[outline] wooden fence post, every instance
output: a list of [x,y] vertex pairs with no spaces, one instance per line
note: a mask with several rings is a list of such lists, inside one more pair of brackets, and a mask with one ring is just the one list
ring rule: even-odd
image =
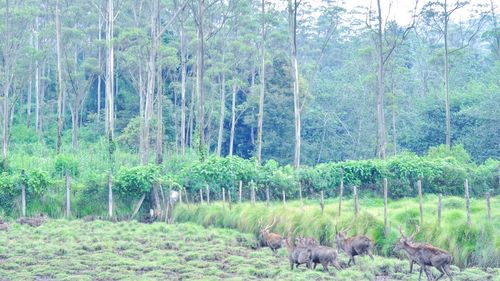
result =
[[387,213],[388,197],[388,183],[387,178],[384,178],[383,180],[384,198],[384,233],[386,238],[388,235],[389,230],[388,225]]
[[250,184],[251,192],[251,200],[252,204],[255,204],[256,200],[255,195],[256,197],[255,193],[255,189],[253,181],[253,179]]
[[302,206],[303,204],[303,195],[302,186],[300,182],[299,183],[299,196],[301,204]]
[[226,200],[225,199],[225,189],[226,188],[222,187],[222,199],[224,204]]
[[203,196],[203,192],[201,188],[200,189],[199,191],[200,195],[200,203],[203,204],[204,203]]
[[344,181],[343,170],[341,170],[341,175],[340,190],[339,199],[338,214],[339,218],[341,215],[342,199],[344,188]]
[[320,192],[320,201],[321,213],[323,216],[324,210],[324,192],[322,189]]
[[179,187],[179,204],[182,205],[183,204],[182,193],[182,188],[183,190],[182,186],[180,189]]
[[269,187],[266,187],[266,205],[269,206],[270,196],[269,191]]
[[490,192],[487,192],[486,195],[486,199],[487,211],[488,221],[491,222],[491,213],[490,196]]
[[228,198],[229,206],[230,210],[232,207],[231,192],[230,188],[229,190],[228,188]]
[[418,193],[419,201],[420,220],[420,224],[423,224],[423,211],[422,194],[422,186],[421,179],[420,176],[417,182]]
[[285,190],[283,187],[282,192],[283,205],[284,204],[286,204],[286,197]]
[[242,186],[243,184],[241,180],[239,182],[239,195],[238,202],[241,203],[242,203]]
[[210,189],[208,183],[206,186],[206,198],[207,204],[210,204]]
[[66,216],[69,217],[70,217],[71,213],[71,208],[70,191],[70,179],[68,171],[66,169],[65,173],[65,177],[66,193]]
[[441,225],[442,209],[442,195],[440,192],[438,195],[438,223],[439,227]]
[[358,197],[357,188],[354,184],[353,189],[354,202],[355,212],[356,217],[359,213],[359,208]]
[[21,192],[22,210],[22,216],[25,217],[26,215],[26,191],[25,176],[25,172],[23,169],[21,172],[21,181],[22,179],[21,188]]
[[465,191],[466,209],[466,213],[467,225],[469,225],[471,224],[470,211],[470,203],[469,192],[468,179],[465,179],[464,184]]

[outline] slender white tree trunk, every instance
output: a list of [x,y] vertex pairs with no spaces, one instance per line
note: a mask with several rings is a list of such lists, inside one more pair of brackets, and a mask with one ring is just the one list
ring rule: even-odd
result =
[[229,152],[229,156],[233,156],[234,140],[235,131],[236,113],[236,98],[237,86],[236,81],[233,81],[232,97],[231,114],[231,122],[230,137]]
[[266,37],[265,30],[265,22],[266,24],[265,15],[265,0],[262,0],[261,5],[261,15],[262,19],[261,28],[261,61],[260,76],[259,74],[260,80],[260,84],[259,107],[258,117],[257,148],[257,162],[260,164],[262,160],[262,144],[263,124],[264,106],[265,84],[265,41]]
[[62,65],[61,58],[62,54],[61,47],[61,31],[60,12],[61,14],[60,7],[60,0],[56,0],[56,13],[55,17],[56,33],[56,44],[57,66],[57,137],[56,152],[60,153],[62,142],[62,130],[63,122],[62,118],[63,106],[63,93],[62,70]]

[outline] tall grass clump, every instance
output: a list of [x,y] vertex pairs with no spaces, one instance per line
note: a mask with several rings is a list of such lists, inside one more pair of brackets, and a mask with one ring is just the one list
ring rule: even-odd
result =
[[[269,224],[276,218],[276,222],[272,231],[285,235],[301,235],[313,237],[325,245],[334,245],[336,232],[351,225],[350,235],[366,235],[374,240],[376,253],[383,256],[391,256],[396,242],[399,238],[399,226],[401,225],[407,235],[416,230],[416,225],[420,225],[421,230],[416,237],[416,241],[428,243],[448,251],[453,256],[455,264],[462,268],[471,266],[492,267],[500,267],[500,217],[499,210],[493,209],[492,222],[487,222],[485,203],[477,201],[472,204],[476,210],[471,214],[472,222],[470,226],[466,224],[464,203],[464,199],[457,197],[443,198],[443,212],[441,225],[437,225],[437,196],[425,196],[424,201],[424,223],[420,224],[420,217],[417,199],[406,198],[389,202],[388,214],[389,229],[386,237],[384,230],[383,215],[383,203],[379,200],[371,198],[364,198],[360,200],[361,212],[358,216],[354,216],[352,200],[346,200],[343,204],[342,216],[338,217],[337,200],[327,200],[323,215],[317,202],[307,201],[303,204],[297,201],[292,201],[285,204],[274,202],[268,206],[263,202],[251,203],[233,204],[232,208],[221,202],[214,202],[210,204],[184,204],[176,207],[174,213],[175,219],[180,222],[193,222],[206,226],[223,227],[236,229],[240,231],[257,235],[262,225]],[[498,203],[499,197],[492,197],[492,203]]]

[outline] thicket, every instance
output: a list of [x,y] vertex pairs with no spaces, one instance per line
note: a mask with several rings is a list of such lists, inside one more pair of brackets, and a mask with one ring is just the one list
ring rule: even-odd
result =
[[[240,180],[243,185],[243,198],[250,198],[250,186],[255,187],[257,200],[265,200],[265,189],[269,188],[271,200],[281,198],[283,190],[289,199],[298,198],[300,187],[304,197],[316,196],[322,189],[327,197],[337,196],[342,178],[345,186],[344,194],[349,196],[353,185],[357,186],[361,195],[382,195],[382,180],[387,177],[389,185],[389,194],[390,198],[412,197],[417,194],[416,185],[417,179],[422,178],[423,194],[438,193],[445,195],[463,195],[463,180],[468,179],[472,196],[481,196],[488,191],[493,195],[499,194],[498,181],[499,161],[490,159],[479,165],[471,161],[469,155],[460,145],[448,151],[443,147],[431,148],[425,156],[405,153],[383,160],[354,160],[319,164],[313,167],[303,166],[297,171],[290,166],[281,166],[271,159],[262,165],[257,165],[255,159],[245,159],[238,157],[223,157],[209,156],[202,162],[193,155],[184,157],[171,156],[161,165],[139,165],[135,155],[128,152],[118,151],[114,179],[115,202],[117,215],[130,213],[133,204],[142,195],[150,192],[154,183],[161,184],[165,190],[181,190],[190,201],[199,201],[199,190],[206,192],[207,185],[211,192],[211,198],[220,200],[222,187],[231,192],[236,199]],[[16,153],[10,161],[10,169],[1,173],[0,180],[0,208],[8,215],[19,215],[21,184],[25,185],[27,189],[28,213],[44,212],[55,217],[61,216],[64,206],[64,174],[68,173],[71,178],[72,203],[75,217],[93,214],[105,215],[107,206],[107,163],[104,153],[99,152],[99,143],[81,153],[69,154],[37,156]],[[151,196],[146,196],[145,206],[149,206]]]

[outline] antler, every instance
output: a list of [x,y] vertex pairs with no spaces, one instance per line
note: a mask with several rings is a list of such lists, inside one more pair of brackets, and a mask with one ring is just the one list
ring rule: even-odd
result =
[[415,231],[409,238],[409,240],[413,240],[416,234],[418,234],[420,232],[420,228],[419,225],[416,225],[415,227]]
[[272,227],[273,227],[276,222],[276,218],[274,215],[273,222],[269,225],[267,225],[264,229],[264,230],[268,230]]
[[353,224],[353,223],[352,223],[346,228],[341,230],[341,232],[347,233],[345,232],[348,232],[351,228],[352,230]]
[[402,237],[406,238],[406,237],[403,232],[402,227],[403,226],[399,225],[399,231]]

